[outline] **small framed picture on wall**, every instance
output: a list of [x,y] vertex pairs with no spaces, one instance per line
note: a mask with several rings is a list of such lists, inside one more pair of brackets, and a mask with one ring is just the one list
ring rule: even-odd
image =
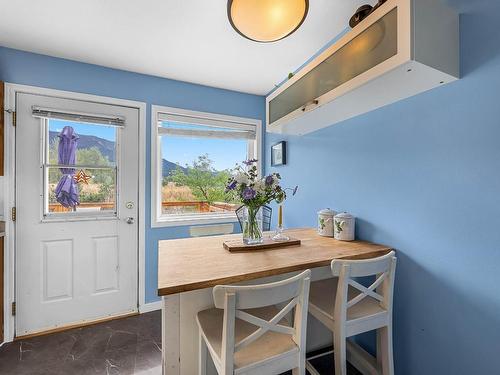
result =
[[271,146],[271,165],[274,166],[286,165],[286,141],[281,141]]

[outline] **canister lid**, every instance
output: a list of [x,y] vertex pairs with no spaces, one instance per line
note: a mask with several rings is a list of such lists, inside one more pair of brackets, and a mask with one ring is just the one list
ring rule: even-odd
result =
[[337,219],[350,219],[355,218],[352,215],[347,212],[343,212],[338,214],[334,217]]
[[323,209],[319,211],[318,212],[319,215],[333,216],[335,215],[335,211],[334,211],[329,208],[325,208],[327,209]]

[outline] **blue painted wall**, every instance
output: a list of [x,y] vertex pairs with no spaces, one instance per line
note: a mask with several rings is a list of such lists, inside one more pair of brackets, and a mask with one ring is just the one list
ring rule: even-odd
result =
[[282,139],[288,140],[289,165],[277,169],[287,184],[301,184],[298,195],[286,203],[285,219],[288,226],[316,225],[316,210],[325,207],[351,211],[357,218],[357,234],[359,238],[393,246],[398,252],[398,266],[395,291],[395,349],[397,374],[407,375],[440,374],[500,374],[500,74],[500,33],[498,29],[499,0],[464,1],[449,0],[461,13],[461,61],[463,78],[459,81],[303,137],[266,136],[267,145]]
[[[288,185],[300,184],[299,194],[288,201],[284,212],[287,226],[316,225],[316,210],[328,206],[357,215],[357,236],[361,238],[390,245],[398,250],[398,265],[395,302],[395,348],[397,373],[405,375],[440,374],[500,374],[500,217],[500,34],[497,27],[500,4],[497,0],[447,0],[461,12],[462,80],[303,137],[266,136],[267,146],[283,138],[289,142],[289,166],[277,168]],[[142,101],[157,104],[264,119],[264,99],[260,97],[110,69],[12,50],[0,47],[0,79],[5,81]],[[156,244],[159,239],[187,236],[187,228],[149,229],[149,174],[147,181],[147,301],[155,301],[156,267]],[[148,104],[148,124],[150,120],[150,108]]]
[[147,102],[147,123],[146,214],[146,292],[146,302],[151,302],[158,299],[156,295],[157,277],[157,242],[161,239],[188,237],[188,227],[180,227],[153,229],[150,226],[150,126],[151,104],[161,105],[259,119],[264,120],[265,108],[265,101],[263,97],[241,93],[139,74],[56,58],[0,47],[0,80],[8,82],[84,93]]

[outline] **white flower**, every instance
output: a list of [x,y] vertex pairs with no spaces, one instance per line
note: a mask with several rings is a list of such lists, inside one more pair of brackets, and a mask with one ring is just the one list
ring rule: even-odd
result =
[[264,193],[265,191],[266,186],[265,184],[265,180],[258,180],[257,182],[256,180],[253,186],[254,190],[259,193]]
[[282,178],[278,178],[278,176],[276,174],[275,172],[274,177],[273,187],[280,185],[281,179]]
[[242,184],[248,184],[248,178],[246,174],[241,172],[238,172],[234,177],[234,179],[237,183]]

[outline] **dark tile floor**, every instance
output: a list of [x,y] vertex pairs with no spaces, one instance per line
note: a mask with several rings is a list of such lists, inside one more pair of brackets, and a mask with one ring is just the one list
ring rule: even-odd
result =
[[146,375],[161,374],[161,315],[159,311],[149,313],[53,334],[33,338],[6,344],[0,348],[0,374],[19,375],[63,375],[136,374]]
[[[0,347],[0,375],[125,375],[129,374],[142,375],[161,375],[161,316],[159,311],[149,313],[53,334],[33,338],[6,344]],[[321,374],[331,375],[333,371],[333,365],[331,355],[317,360],[313,364]],[[353,375],[360,374],[350,366],[348,374]]]

